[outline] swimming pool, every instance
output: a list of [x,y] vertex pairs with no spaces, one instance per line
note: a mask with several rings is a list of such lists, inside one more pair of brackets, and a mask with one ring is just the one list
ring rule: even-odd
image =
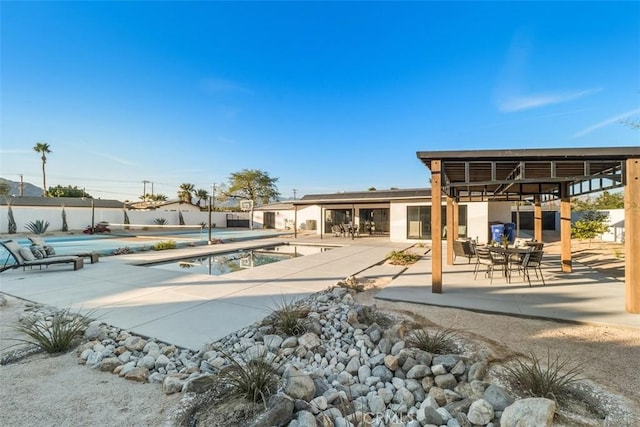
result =
[[[158,242],[171,240],[176,242],[177,247],[184,247],[190,245],[205,245],[208,238],[208,232],[190,232],[182,233],[175,231],[165,231],[148,233],[141,235],[119,235],[107,234],[91,235],[43,236],[46,244],[52,246],[57,254],[63,255],[84,252],[95,252],[101,255],[112,255],[115,250],[126,247],[134,251],[148,250]],[[212,230],[212,238],[222,240],[223,242],[238,241],[274,237],[279,235],[290,234],[273,230],[222,230]],[[26,238],[17,238],[17,243],[22,246],[30,246],[30,241]]]
[[332,247],[307,245],[281,244],[283,245],[272,246],[249,250],[245,250],[192,257],[155,264],[147,264],[146,267],[171,271],[183,271],[189,273],[215,275],[222,275],[250,268],[259,267],[268,264],[307,255],[323,252],[332,249]]

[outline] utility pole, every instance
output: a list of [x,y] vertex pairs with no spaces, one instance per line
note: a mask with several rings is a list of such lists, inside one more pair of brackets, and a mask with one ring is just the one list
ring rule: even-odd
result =
[[19,174],[20,178],[19,191],[19,196],[22,197],[23,197],[24,193],[24,187],[23,174]]
[[215,195],[216,185],[214,182],[212,185],[211,183],[212,191],[212,209],[214,209],[215,201]]
[[294,188],[293,191],[293,199],[296,200],[297,191],[298,190]]
[[142,181],[143,185],[143,201],[146,201],[146,184],[150,182],[151,181],[145,180]]

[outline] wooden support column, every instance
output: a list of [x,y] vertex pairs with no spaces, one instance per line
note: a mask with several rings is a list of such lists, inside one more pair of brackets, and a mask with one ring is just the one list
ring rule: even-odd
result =
[[571,238],[571,203],[568,191],[568,183],[561,183],[561,203],[560,207],[561,229],[561,271],[567,273],[572,272]]
[[446,197],[446,226],[447,248],[447,265],[453,265],[454,261],[454,257],[453,244],[455,238],[453,212],[453,198],[448,195]]
[[459,202],[457,198],[454,198],[453,201],[453,234],[454,240],[459,238],[459,205],[458,201]]
[[432,260],[432,293],[442,293],[442,230],[441,205],[442,201],[441,193],[442,189],[441,172],[441,160],[433,160],[431,163],[431,172],[432,176],[431,185],[431,228],[432,246],[431,250]]
[[631,313],[640,314],[640,205],[640,158],[626,159],[626,183],[624,191],[625,227],[625,306],[626,311]]
[[542,224],[542,218],[541,199],[539,194],[534,197],[534,240],[541,242],[543,241]]

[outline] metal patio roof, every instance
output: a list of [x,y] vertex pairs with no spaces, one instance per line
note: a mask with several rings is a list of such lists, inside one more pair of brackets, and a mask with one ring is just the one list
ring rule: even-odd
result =
[[514,200],[529,199],[539,195],[544,200],[559,199],[562,184],[568,184],[569,196],[575,196],[624,186],[626,159],[640,157],[640,147],[610,147],[605,148],[524,149],[506,150],[421,151],[416,153],[418,158],[431,170],[433,161],[441,161],[443,193],[461,200]]

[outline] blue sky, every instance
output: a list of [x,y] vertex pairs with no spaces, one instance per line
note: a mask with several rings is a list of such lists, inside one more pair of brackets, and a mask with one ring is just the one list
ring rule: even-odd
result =
[[0,3],[1,35],[0,176],[16,181],[22,173],[26,181],[41,185],[41,162],[33,147],[37,142],[49,142],[52,152],[47,163],[47,184],[84,186],[94,197],[136,200],[142,193],[144,179],[154,183],[154,191],[175,198],[179,183],[190,182],[209,191],[212,183],[227,182],[229,174],[245,168],[260,169],[277,178],[282,197],[318,193],[427,186],[429,174],[416,157],[416,151],[475,149],[617,146],[640,146],[640,132],[618,123],[625,118],[640,120],[640,2],[335,2],[4,2]]

